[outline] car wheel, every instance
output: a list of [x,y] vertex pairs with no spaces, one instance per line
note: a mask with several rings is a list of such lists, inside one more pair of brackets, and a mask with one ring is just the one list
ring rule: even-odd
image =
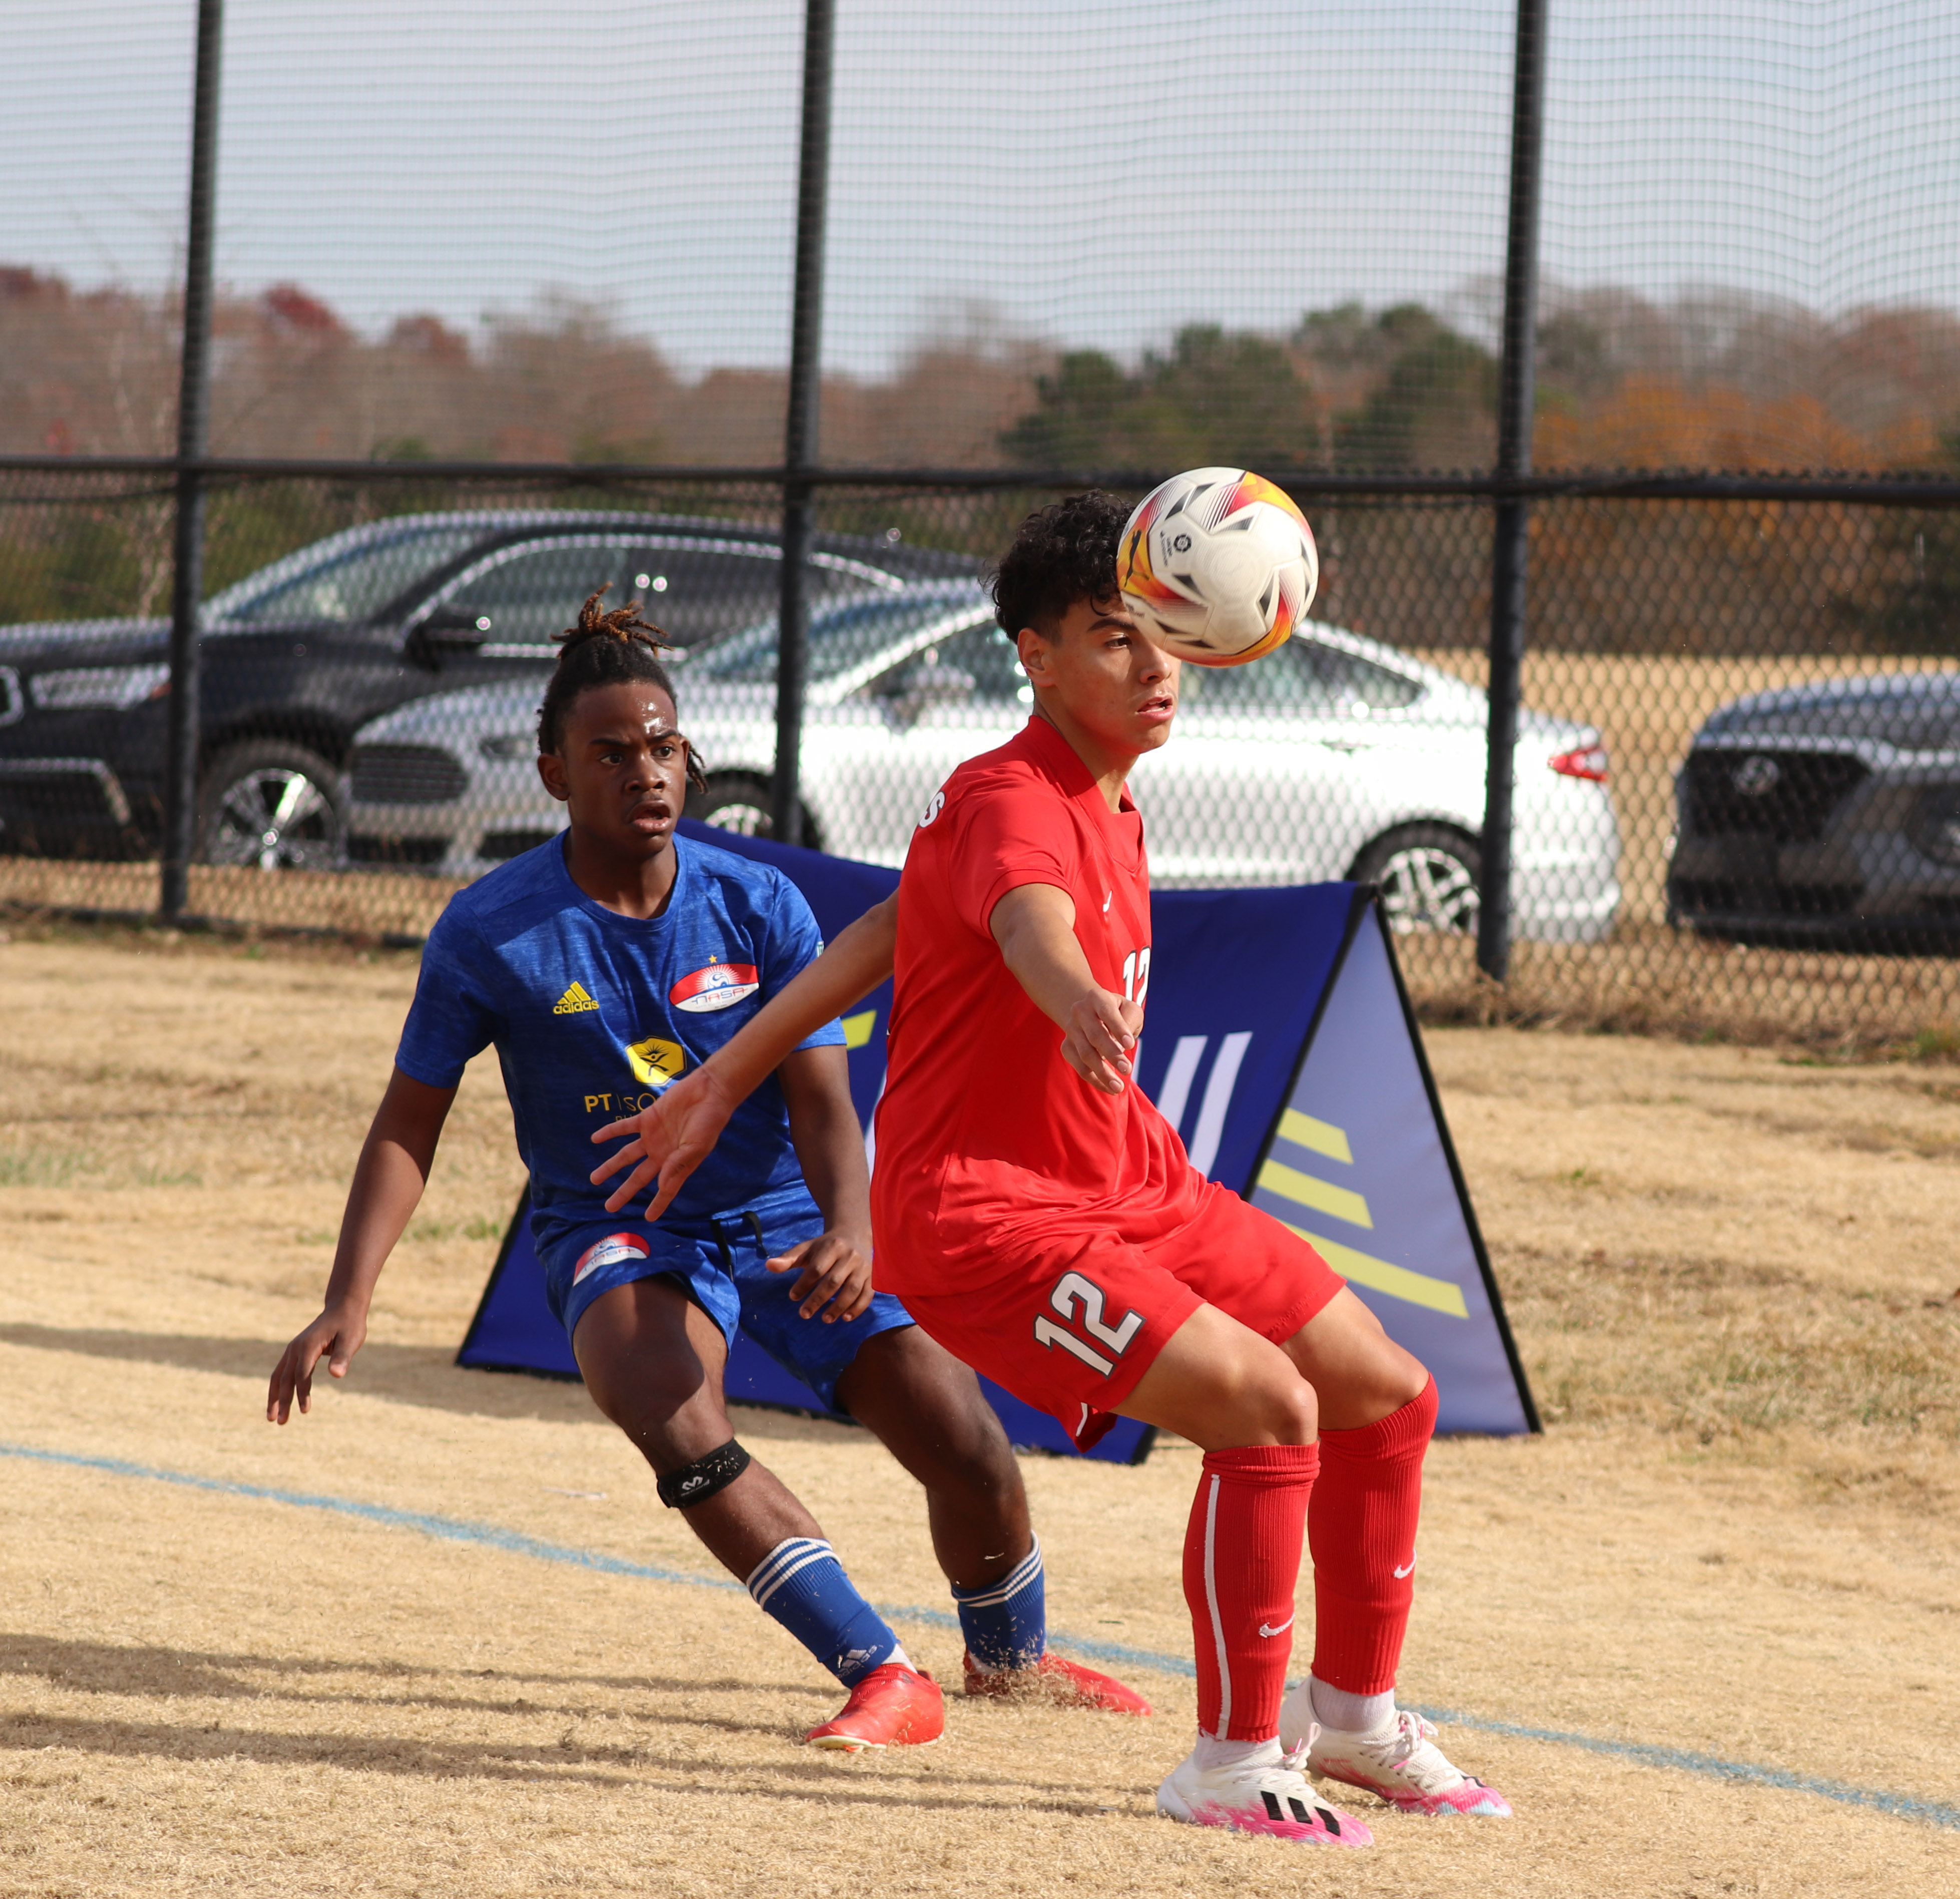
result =
[[272,870],[330,870],[342,867],[344,824],[336,789],[337,772],[327,760],[306,747],[275,741],[256,741],[229,748],[215,757],[206,771],[199,807],[199,857],[205,864]]
[[[773,837],[773,788],[767,779],[750,774],[727,774],[711,776],[706,792],[695,791],[689,800],[686,814],[706,824],[746,837],[767,838]],[[814,825],[807,806],[802,809],[802,835],[805,845],[818,848]]]
[[1415,825],[1387,833],[1365,848],[1350,872],[1352,882],[1376,883],[1381,887],[1382,909],[1392,930],[1401,934],[1422,930],[1462,935],[1475,934],[1479,914],[1481,867],[1479,848],[1471,838],[1444,825]]

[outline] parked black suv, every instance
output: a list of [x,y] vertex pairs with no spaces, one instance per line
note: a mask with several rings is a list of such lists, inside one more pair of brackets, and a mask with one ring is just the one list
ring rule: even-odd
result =
[[1667,884],[1670,916],[1704,934],[1745,940],[1894,946],[1951,953],[1960,946],[1960,674],[1932,670],[1842,678],[1751,695],[1719,708],[1698,731],[1677,781],[1678,831]]
[[[339,783],[355,730],[406,701],[465,685],[547,674],[554,635],[571,622],[586,595],[609,582],[611,603],[633,599],[683,647],[712,641],[772,614],[779,591],[780,536],[727,523],[654,516],[540,512],[406,515],[356,527],[300,549],[208,602],[202,637],[199,852],[210,864],[328,869],[347,861]],[[167,622],[132,619],[0,627],[0,851],[43,855],[117,857],[153,852],[161,837],[166,747]],[[810,561],[813,604],[972,569],[972,562],[883,539],[819,536]]]

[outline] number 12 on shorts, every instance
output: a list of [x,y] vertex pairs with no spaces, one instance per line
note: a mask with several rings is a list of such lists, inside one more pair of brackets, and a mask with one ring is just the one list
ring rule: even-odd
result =
[[1107,1347],[1113,1357],[1106,1357],[1077,1334],[1043,1315],[1032,1320],[1033,1337],[1045,1348],[1061,1347],[1106,1378],[1115,1371],[1114,1359],[1125,1353],[1144,1324],[1143,1315],[1131,1310],[1114,1327],[1104,1322],[1106,1298],[1103,1290],[1079,1272],[1071,1271],[1059,1279],[1048,1296],[1049,1306],[1064,1320],[1076,1323],[1079,1305],[1080,1329]]

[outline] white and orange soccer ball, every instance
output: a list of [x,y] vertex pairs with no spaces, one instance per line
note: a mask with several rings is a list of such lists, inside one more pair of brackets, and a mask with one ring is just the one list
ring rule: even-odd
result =
[[1317,587],[1317,550],[1308,523],[1291,499],[1274,484],[1241,469],[1205,467],[1185,472],[1160,485],[1137,506],[1126,523],[1116,557],[1118,590],[1149,638],[1181,659],[1208,666],[1248,663],[1278,648],[1304,619]]

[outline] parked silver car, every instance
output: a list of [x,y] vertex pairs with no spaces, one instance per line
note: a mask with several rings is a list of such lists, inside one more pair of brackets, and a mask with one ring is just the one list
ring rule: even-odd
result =
[[[1185,668],[1176,738],[1138,765],[1132,789],[1147,819],[1154,882],[1169,887],[1293,883],[1344,877],[1379,883],[1399,927],[1474,930],[1484,772],[1485,695],[1451,676],[1360,637],[1316,623],[1264,660],[1237,669]],[[838,855],[896,866],[931,794],[959,763],[1009,737],[1028,717],[1033,692],[981,588],[963,581],[856,600],[826,609],[812,622],[801,781],[807,838]],[[454,875],[470,876],[555,834],[565,818],[536,779],[535,688],[467,690],[428,698],[374,721],[358,734],[352,759],[348,827],[365,857],[412,856]],[[1526,713],[1518,746],[1514,892],[1517,933],[1542,940],[1592,940],[1608,930],[1618,902],[1618,837],[1599,736],[1589,727]],[[745,833],[767,827],[774,741],[775,625],[765,622],[674,663],[683,728],[705,758],[711,789],[694,814]],[[414,841],[419,849],[391,853],[390,841]]]
[[[530,509],[400,515],[344,530],[273,561],[206,602],[201,644],[199,854],[213,864],[320,870],[363,852],[359,837],[348,838],[336,790],[355,733],[367,722],[422,695],[501,681],[521,694],[539,692],[555,656],[551,641],[593,590],[610,585],[614,603],[635,598],[682,642],[702,644],[737,632],[770,610],[781,590],[781,536],[737,522],[649,514]],[[0,627],[0,853],[119,857],[154,851],[163,825],[168,720],[167,621],[131,619]],[[894,530],[879,537],[820,533],[806,557],[805,588],[818,603],[970,575],[976,564],[941,551],[903,546]]]

